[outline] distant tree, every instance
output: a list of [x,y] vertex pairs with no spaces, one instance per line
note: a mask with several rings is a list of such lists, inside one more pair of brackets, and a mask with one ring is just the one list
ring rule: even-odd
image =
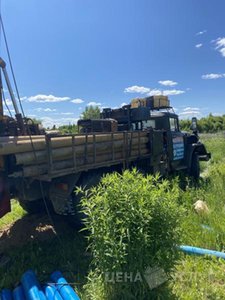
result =
[[61,134],[73,134],[78,133],[78,126],[75,124],[71,125],[64,125],[59,127],[58,130],[59,130]]
[[[198,120],[198,129],[200,133],[215,133],[221,131],[225,131],[225,115],[219,116],[212,116],[214,115],[210,113],[209,115],[210,116],[204,117]],[[190,131],[190,128],[191,122],[188,118],[187,120],[180,120],[180,124],[181,130],[186,131]]]
[[81,115],[80,118],[85,119],[99,119],[100,117],[100,108],[97,106],[87,106],[84,111]]

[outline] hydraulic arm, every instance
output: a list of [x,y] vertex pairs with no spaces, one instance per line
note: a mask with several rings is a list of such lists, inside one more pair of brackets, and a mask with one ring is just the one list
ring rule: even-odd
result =
[[[22,116],[20,112],[19,111],[16,99],[15,98],[12,88],[8,75],[6,68],[6,64],[4,60],[1,57],[0,60],[0,67],[2,70],[5,80],[13,105],[14,109],[16,114],[15,115],[21,135],[25,135],[26,133],[26,132]],[[1,87],[0,106],[0,121],[2,120],[3,122],[3,103],[2,90],[3,92],[2,83],[2,79],[1,82]]]

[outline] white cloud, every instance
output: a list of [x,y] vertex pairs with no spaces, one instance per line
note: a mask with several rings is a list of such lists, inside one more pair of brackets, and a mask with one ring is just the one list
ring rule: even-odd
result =
[[20,100],[23,101],[27,99],[27,97],[25,96],[23,97],[21,97]]
[[100,106],[103,104],[99,102],[91,101],[93,102],[90,102],[86,105],[89,106]]
[[200,48],[204,45],[201,43],[197,44],[195,46],[196,48]]
[[201,109],[194,107],[187,107],[182,110],[184,111],[198,111]]
[[165,90],[163,91],[163,95],[169,96],[172,95],[179,95],[184,93],[186,92],[182,90],[178,90],[174,89],[172,90]]
[[62,112],[61,115],[73,115],[75,113],[71,112]]
[[122,107],[128,104],[124,102],[120,104],[120,107]]
[[[173,95],[179,95],[185,93],[185,91],[181,90],[171,89],[173,90],[164,90],[147,88],[147,87],[132,86],[132,87],[127,88],[123,91],[126,92],[130,92],[130,93],[135,91],[136,93],[145,94],[146,94],[146,96],[160,95],[164,95],[168,96]],[[170,80],[166,80],[164,81],[159,81],[159,83],[168,86],[172,86],[177,84],[178,83]]]
[[151,96],[158,95],[162,95],[163,93],[163,91],[161,90],[155,89],[153,89],[146,95]]
[[52,128],[54,124],[57,128],[58,127],[63,125],[76,124],[78,120],[78,118],[56,118],[46,117],[47,116],[40,118],[42,122],[43,126],[47,128],[47,127]]
[[215,41],[216,45],[216,48],[215,49],[219,51],[224,58],[225,56],[225,37],[221,38],[219,38]]
[[162,81],[158,81],[159,84],[166,86],[174,86],[178,84],[177,82],[170,80],[166,80]]
[[42,111],[45,112],[53,112],[58,111],[56,109],[46,108],[37,108],[33,110],[40,112]]
[[55,112],[57,110],[55,109],[47,108],[42,110],[45,112]]
[[207,30],[202,30],[204,31],[197,32],[196,35],[201,35],[207,32]]
[[71,99],[68,97],[58,97],[53,95],[49,95],[39,94],[40,95],[32,96],[27,98],[29,102],[38,102],[42,103],[47,102],[51,103],[67,101]]
[[124,92],[127,93],[136,93],[145,94],[150,92],[150,88],[145,87],[141,86],[133,85],[135,86],[131,86],[124,89]]
[[182,112],[179,113],[179,116],[183,118],[187,118],[195,116],[201,116],[202,114],[200,110],[200,108],[194,107],[187,107],[185,108],[184,108]]
[[202,79],[215,79],[224,78],[225,76],[225,74],[211,73],[209,74],[202,75]]
[[[12,105],[12,101],[10,99],[6,99],[6,103],[9,107],[10,106]],[[3,103],[4,103],[4,102],[3,101]]]
[[188,110],[190,111],[184,111],[180,113],[179,114],[179,115],[184,116],[199,115],[201,114],[200,111],[192,110]]
[[79,98],[77,98],[70,101],[75,104],[80,104],[84,102],[85,101]]

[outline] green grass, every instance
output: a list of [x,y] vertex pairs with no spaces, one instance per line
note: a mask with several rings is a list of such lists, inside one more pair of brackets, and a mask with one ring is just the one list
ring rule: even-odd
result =
[[0,230],[8,225],[9,225],[19,219],[26,215],[26,213],[16,200],[12,200],[11,202],[12,208],[11,206],[12,211],[4,216],[4,217],[0,219]]
[[[225,144],[225,138],[221,136],[211,135],[210,136],[204,135],[202,139],[206,145],[208,151],[212,152],[212,159],[205,166],[207,169],[207,176],[201,182],[199,188],[188,188],[183,195],[183,203],[187,208],[187,214],[182,225],[184,229],[184,244],[194,246],[225,252],[225,160],[224,156]],[[184,255],[177,266],[172,281],[169,283],[175,295],[180,299],[195,299],[199,300],[212,299],[225,299],[225,278],[224,274],[225,268],[225,261],[211,258]],[[198,215],[194,212],[192,204],[197,200],[204,200],[210,209],[210,213],[206,215]],[[211,230],[202,228],[202,224],[210,226]]]
[[[206,145],[208,151],[212,152],[212,158],[209,162],[201,164],[206,174],[198,187],[188,186],[186,190],[181,193],[180,202],[186,210],[186,213],[181,225],[184,231],[183,244],[196,246],[221,251],[225,251],[225,160],[224,156],[225,148],[225,137],[221,135],[203,135],[202,140]],[[86,254],[87,242],[83,235],[72,230],[64,231],[62,230],[60,234],[60,241],[56,238],[43,242],[32,240],[22,247],[12,248],[5,254],[10,257],[11,261],[6,267],[0,267],[0,289],[4,287],[13,288],[20,278],[24,271],[31,268],[35,270],[42,281],[48,280],[50,273],[56,269],[62,270],[68,280],[76,283],[75,286],[82,300],[100,299],[104,300],[104,290],[97,278],[92,279],[92,295],[88,299],[82,287],[87,284],[87,277],[91,258]],[[201,300],[210,299],[225,299],[225,261],[206,257],[189,256],[182,254],[180,259],[176,266],[172,277],[165,286],[161,288],[161,299]],[[21,218],[26,218],[26,213],[15,200],[13,203],[13,212],[0,219],[0,229]],[[201,216],[197,215],[193,208],[193,203],[199,199],[206,201],[210,211],[209,215]],[[202,224],[210,226],[212,230],[206,230],[201,227]],[[159,299],[156,295],[155,299]]]

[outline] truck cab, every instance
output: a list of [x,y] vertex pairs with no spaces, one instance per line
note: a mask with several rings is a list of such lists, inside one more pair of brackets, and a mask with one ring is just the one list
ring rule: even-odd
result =
[[[117,109],[113,109],[107,108],[102,110],[101,119],[116,120],[118,124],[117,129],[119,131],[152,131],[155,137],[152,146],[153,153],[158,158],[154,160],[154,155],[152,156],[152,160],[151,164],[156,167],[152,172],[168,173],[176,171],[185,170],[188,175],[198,178],[200,174],[199,160],[209,160],[211,156],[206,150],[204,145],[200,141],[196,129],[194,129],[192,134],[181,132],[179,124],[179,118],[170,105],[170,102],[167,96],[162,95],[160,96],[154,96],[143,98],[137,98],[132,100],[130,104]],[[161,157],[159,162],[159,153],[161,153]],[[196,127],[196,119],[193,126]]]

